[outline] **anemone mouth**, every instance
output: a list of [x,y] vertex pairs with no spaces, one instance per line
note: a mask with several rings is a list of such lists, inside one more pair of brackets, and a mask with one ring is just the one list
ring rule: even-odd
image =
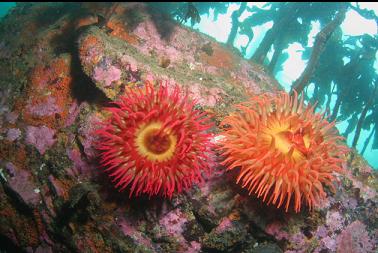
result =
[[153,162],[164,162],[169,160],[173,157],[176,147],[177,142],[177,138],[175,134],[168,128],[162,129],[163,125],[161,122],[152,122],[141,125],[136,132],[135,138],[135,142],[137,149],[138,153],[142,156]]
[[306,158],[309,152],[310,148],[310,130],[307,128],[300,127],[304,125],[300,123],[298,118],[288,120],[282,119],[278,119],[274,114],[268,121],[269,123],[263,131],[262,137],[266,146],[279,151],[284,155],[293,161],[297,162]]

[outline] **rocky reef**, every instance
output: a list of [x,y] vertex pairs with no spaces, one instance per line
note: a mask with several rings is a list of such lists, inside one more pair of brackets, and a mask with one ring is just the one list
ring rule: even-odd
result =
[[96,3],[66,4],[20,3],[0,22],[0,252],[241,252],[245,253],[282,252],[290,253],[309,252],[373,252],[377,250],[378,220],[377,173],[357,154],[343,167],[348,173],[337,177],[335,194],[328,191],[327,201],[310,212],[304,208],[298,213],[267,205],[235,184],[236,173],[226,171],[219,163],[222,157],[213,157],[217,162],[205,181],[181,195],[174,195],[172,199],[145,196],[129,198],[127,193],[120,193],[114,189],[107,175],[99,168],[98,154],[93,145],[96,138],[93,132],[104,117],[104,108],[121,95],[125,89],[149,80],[161,79],[173,84],[179,83],[198,102],[197,107],[212,117],[216,125],[233,110],[233,105],[253,95],[281,90],[279,84],[260,67],[244,59],[235,51],[196,31],[178,24],[165,15],[141,3],[106,4]]

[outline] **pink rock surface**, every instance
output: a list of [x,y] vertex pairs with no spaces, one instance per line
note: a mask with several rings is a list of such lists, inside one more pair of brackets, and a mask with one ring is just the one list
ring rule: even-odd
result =
[[32,126],[28,126],[26,129],[26,143],[30,145],[33,145],[39,152],[39,153],[43,155],[46,151],[48,149],[56,142],[56,139],[54,138],[55,132],[54,130],[49,128],[45,126],[37,127]]
[[16,175],[9,180],[9,184],[12,189],[20,195],[24,202],[33,206],[38,204],[41,199],[39,193],[38,189],[33,182],[33,180],[31,174],[25,170],[20,170],[18,171],[17,171]]
[[34,105],[29,104],[28,108],[30,113],[33,115],[41,117],[44,116],[50,116],[56,114],[54,113],[59,113],[63,110],[61,108],[56,105],[56,100],[54,97],[50,96],[51,97],[48,97],[46,102]]
[[7,138],[7,140],[12,142],[20,138],[21,134],[21,131],[17,128],[10,128],[9,130],[8,128],[7,135],[6,140]]
[[16,112],[11,112],[7,113],[5,117],[6,117],[7,122],[12,123],[10,124],[14,124],[18,118],[19,116],[20,115]]
[[105,87],[109,87],[113,82],[118,81],[121,77],[121,70],[117,68],[114,66],[109,66],[111,67],[107,68],[96,67],[94,71],[94,76],[95,80],[102,82],[103,82]]
[[184,225],[187,221],[186,217],[185,219],[185,214],[180,211],[182,210],[176,209],[167,214],[163,217],[161,218],[159,222],[160,224],[170,235],[175,236],[182,234]]
[[339,253],[343,252],[348,253],[361,253],[372,252],[377,242],[371,239],[367,231],[366,232],[366,227],[362,222],[358,221],[354,221],[354,222],[347,226],[345,230],[337,237],[337,252]]

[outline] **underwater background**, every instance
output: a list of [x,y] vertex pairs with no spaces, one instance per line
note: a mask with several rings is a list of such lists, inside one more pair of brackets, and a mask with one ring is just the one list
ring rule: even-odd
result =
[[0,161],[0,252],[206,252],[275,253],[376,252],[378,243],[378,123],[377,3],[241,3],[237,2],[129,3],[8,3],[0,3]]
[[[377,34],[377,24],[374,18],[378,11],[378,4],[373,2],[362,2],[357,5],[364,11],[357,11],[351,7],[347,12],[345,18],[339,27],[340,31],[339,38],[335,38],[335,43],[339,43],[338,48],[330,48],[337,45],[329,45],[330,57],[335,57],[338,52],[333,50],[340,50],[338,57],[343,58],[343,63],[325,58],[319,64],[330,70],[335,69],[333,73],[325,72],[315,73],[314,79],[319,79],[315,83],[312,79],[306,90],[306,95],[311,102],[318,100],[319,104],[317,110],[322,111],[334,108],[339,95],[338,86],[343,84],[336,83],[338,67],[332,64],[338,63],[346,65],[353,54],[359,50],[363,50],[364,45],[359,44],[365,39],[376,38]],[[285,43],[281,48],[282,52],[277,61],[273,74],[286,91],[290,90],[292,84],[302,73],[308,61],[310,50],[313,45],[316,34],[320,31],[321,23],[317,13],[308,13],[309,23],[305,28],[290,27],[290,29],[297,29]],[[239,27],[233,42],[233,46],[243,53],[243,57],[247,59],[251,58],[267,32],[273,24],[275,6],[270,6],[263,2],[257,3],[248,3],[247,8],[242,13],[238,13]],[[240,4],[229,2],[216,9],[210,9],[200,15],[200,22],[194,22],[193,28],[211,36],[220,42],[226,43],[229,38],[232,25],[232,13],[240,9]],[[366,114],[364,122],[355,147],[359,152],[370,164],[373,168],[378,169],[378,136],[376,122],[378,118],[376,101],[372,103]],[[346,98],[353,104],[353,99],[360,101],[349,108],[344,108],[351,105],[344,104],[338,112],[336,125],[339,130],[347,139],[348,146],[352,146],[357,128],[358,121],[368,97],[357,98],[360,93],[353,93],[354,98]],[[358,81],[351,81],[353,85],[366,88],[364,95],[373,91],[378,66],[377,57],[377,51],[371,53],[373,58],[359,69],[370,76],[365,79],[361,76],[357,77]],[[14,6],[15,2],[0,3],[0,18],[7,14],[8,10]],[[274,54],[274,45],[267,54],[266,62],[267,66]],[[252,19],[252,15],[257,9],[248,8],[261,8],[261,12]],[[328,105],[330,86],[334,90]],[[192,23],[190,19],[183,23],[190,27]],[[365,45],[368,47],[372,46],[371,50],[375,50],[377,45]],[[332,73],[333,77],[325,76]],[[320,15],[329,15],[327,12]],[[298,21],[303,18],[299,17]]]

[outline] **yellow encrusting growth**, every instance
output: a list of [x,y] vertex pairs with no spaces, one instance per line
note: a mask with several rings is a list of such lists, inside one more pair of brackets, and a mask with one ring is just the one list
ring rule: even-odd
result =
[[163,162],[169,160],[174,154],[177,141],[177,137],[169,130],[169,128],[162,129],[163,125],[159,122],[149,122],[151,123],[141,125],[139,129],[136,132],[135,140],[135,144],[140,155],[145,157],[151,161],[156,162]]

